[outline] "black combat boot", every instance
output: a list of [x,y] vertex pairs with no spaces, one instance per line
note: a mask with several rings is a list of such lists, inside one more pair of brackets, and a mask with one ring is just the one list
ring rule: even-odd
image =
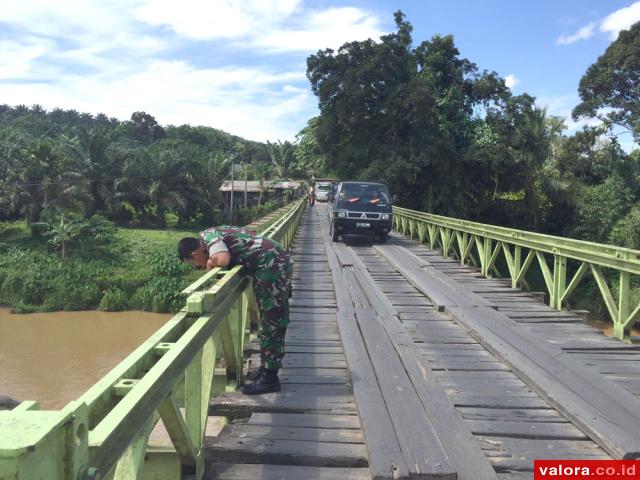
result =
[[245,380],[255,381],[260,377],[265,369],[264,365],[262,365],[258,368],[249,370],[245,376]]
[[261,375],[258,378],[255,383],[243,385],[241,388],[241,393],[248,395],[252,395],[276,392],[280,391],[281,385],[277,374],[278,370],[265,368]]

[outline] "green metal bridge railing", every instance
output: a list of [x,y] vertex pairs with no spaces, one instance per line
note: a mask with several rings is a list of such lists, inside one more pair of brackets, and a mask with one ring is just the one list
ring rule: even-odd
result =
[[[257,327],[258,318],[251,281],[236,267],[229,270],[212,269],[184,290],[187,297],[186,307],[79,398],[57,411],[40,411],[37,402],[23,402],[13,410],[0,412],[0,479],[25,480],[62,480],[203,478],[204,470],[203,442],[210,398],[229,389],[234,389],[242,376],[243,347]],[[298,201],[283,215],[260,233],[277,241],[287,248],[291,245],[305,207],[304,199]],[[149,435],[161,418],[175,450],[153,453],[147,450]],[[177,454],[180,465],[172,469],[166,465],[178,464],[167,458]],[[214,368],[218,359],[224,359],[225,369]]]
[[[549,295],[551,307],[560,311],[588,272],[593,276],[612,320],[614,336],[621,340],[627,339],[629,330],[640,311],[640,304],[631,310],[630,276],[640,274],[640,251],[560,237],[483,224],[416,211],[398,207],[393,207],[393,228],[406,235],[417,236],[421,243],[427,239],[432,250],[440,247],[445,258],[453,251],[463,265],[468,261],[480,267],[483,276],[490,277],[492,272],[498,273],[495,266],[497,258],[503,253],[507,266],[513,289],[525,285],[525,275],[536,259],[539,266]],[[612,269],[619,275],[618,298],[616,303],[602,268]],[[567,261],[575,262],[577,269],[567,284]],[[553,256],[553,270],[547,262],[547,256]]]

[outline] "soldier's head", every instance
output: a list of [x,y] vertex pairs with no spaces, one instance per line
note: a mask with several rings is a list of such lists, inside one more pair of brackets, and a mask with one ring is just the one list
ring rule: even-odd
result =
[[178,255],[181,261],[188,263],[198,268],[206,268],[209,256],[205,247],[199,239],[194,237],[185,237],[180,240],[178,246]]

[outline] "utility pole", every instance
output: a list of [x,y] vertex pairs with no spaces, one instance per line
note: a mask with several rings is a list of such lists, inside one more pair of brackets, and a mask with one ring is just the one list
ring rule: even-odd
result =
[[234,191],[234,168],[235,164],[233,163],[232,162],[231,169],[231,190],[230,197],[229,218],[229,223],[233,225],[233,213]]
[[245,179],[244,194],[244,207],[247,208],[247,184],[248,186],[247,177],[247,165],[243,161]]

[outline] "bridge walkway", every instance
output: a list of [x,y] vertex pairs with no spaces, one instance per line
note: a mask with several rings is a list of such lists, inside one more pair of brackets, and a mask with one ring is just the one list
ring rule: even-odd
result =
[[634,362],[639,349],[607,339],[572,313],[554,311],[544,305],[535,294],[514,290],[501,279],[482,279],[475,269],[441,257],[415,242],[394,234],[387,245],[331,243],[328,239],[328,213],[322,204],[307,210],[293,249],[296,261],[292,322],[287,338],[287,353],[281,392],[254,398],[229,393],[211,402],[210,414],[228,416],[233,420],[218,437],[207,439],[207,478],[397,478],[532,479],[533,459],[583,459],[632,458],[638,455],[637,431],[640,423]]
[[[362,480],[370,478],[366,451],[336,318],[337,308],[331,272],[327,263],[318,218],[308,212],[303,218],[292,247],[294,262],[293,284],[294,295],[291,301],[291,319],[286,338],[286,354],[280,376],[282,387],[281,392],[252,397],[231,393],[214,399],[210,407],[210,415],[225,416],[232,420],[217,436],[205,439],[207,466],[206,478],[235,480],[246,479],[284,479]],[[253,343],[246,352],[249,368],[259,365],[258,346]]]

